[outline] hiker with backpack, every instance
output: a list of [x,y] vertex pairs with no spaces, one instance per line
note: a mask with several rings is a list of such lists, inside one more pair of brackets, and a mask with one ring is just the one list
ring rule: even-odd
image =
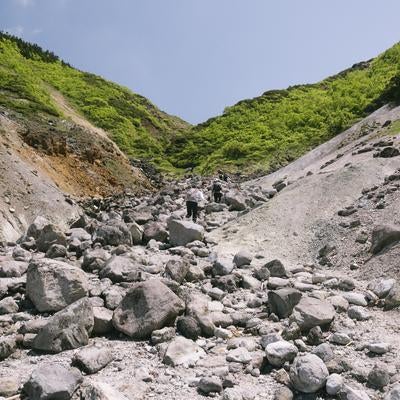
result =
[[222,185],[220,180],[218,179],[216,179],[213,183],[211,190],[212,195],[214,199],[214,202],[219,203],[221,202],[222,196]]
[[198,203],[205,200],[205,198],[202,191],[198,188],[196,184],[193,184],[191,188],[188,191],[186,195],[187,218],[192,218],[193,222],[197,222],[198,210]]

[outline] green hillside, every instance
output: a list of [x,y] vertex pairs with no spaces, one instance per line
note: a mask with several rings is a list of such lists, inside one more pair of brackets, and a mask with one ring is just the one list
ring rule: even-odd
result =
[[341,73],[315,84],[294,86],[284,90],[269,91],[254,99],[244,100],[233,106],[227,108],[223,114],[193,127],[180,119],[162,112],[145,98],[98,76],[78,70],[65,63],[52,53],[7,34],[0,33],[0,104],[25,116],[35,118],[39,115],[63,115],[51,98],[52,87],[61,92],[73,107],[95,125],[108,131],[111,137],[128,156],[148,160],[162,169],[170,171],[191,167],[202,173],[210,173],[218,169],[246,172],[262,171],[267,172],[286,164],[334,136],[387,102],[400,100],[400,44],[397,44],[375,59],[368,62],[360,63]]
[[149,159],[160,166],[169,167],[163,152],[170,139],[179,132],[188,128],[189,124],[176,117],[171,116],[161,111],[144,97],[134,93],[128,89],[92,74],[80,71],[65,63],[52,53],[42,50],[39,46],[25,42],[20,39],[5,33],[0,33],[0,105],[19,112],[23,115],[36,117],[40,114],[62,116],[50,97],[50,89],[54,88],[63,94],[73,107],[95,125],[108,131],[111,137],[126,154],[135,158]]
[[197,166],[199,171],[206,173],[221,168],[233,171],[271,171],[297,158],[316,146],[331,138],[388,101],[400,99],[400,43],[396,45],[372,61],[358,64],[339,74],[312,85],[301,85],[282,90],[269,91],[254,99],[242,101],[232,107],[228,107],[223,114],[191,129],[173,140],[167,154],[173,164],[179,167]]

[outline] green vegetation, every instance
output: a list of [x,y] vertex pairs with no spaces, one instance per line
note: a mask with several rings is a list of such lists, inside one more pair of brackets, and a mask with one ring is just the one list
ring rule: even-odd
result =
[[0,32],[0,104],[29,116],[30,114],[44,113],[56,116],[62,115],[51,97],[50,86],[61,92],[74,108],[95,125],[108,131],[111,137],[124,152],[131,157],[147,159],[166,169],[172,169],[171,165],[164,160],[164,148],[169,142],[170,138],[189,127],[187,123],[176,117],[171,116],[159,110],[144,97],[134,93],[127,89],[95,75],[74,69],[50,52],[42,50],[39,46],[27,43],[18,38]]
[[204,173],[214,171],[219,168],[235,171],[249,172],[274,170],[297,158],[309,150],[331,138],[371,112],[390,101],[400,102],[400,43],[396,45],[377,58],[367,63],[360,63],[337,75],[315,84],[291,87],[286,90],[270,91],[257,98],[242,101],[232,107],[228,107],[222,116],[210,119],[173,139],[167,153],[171,162],[178,167],[196,166],[198,170]]
[[56,116],[62,114],[51,98],[51,87],[61,92],[74,108],[94,124],[108,131],[111,137],[128,156],[149,160],[166,172],[191,167],[202,173],[209,173],[219,169],[244,172],[271,171],[293,160],[342,131],[364,116],[389,102],[400,102],[400,43],[373,60],[358,64],[337,75],[315,84],[294,86],[284,90],[269,91],[256,98],[242,101],[235,105],[227,108],[223,114],[194,127],[159,110],[145,98],[93,74],[86,73],[73,68],[51,53],[7,34],[0,34],[0,104],[28,115],[42,113]]
[[382,132],[386,135],[395,136],[399,134],[400,134],[400,120],[395,120],[397,121],[392,122],[386,130]]

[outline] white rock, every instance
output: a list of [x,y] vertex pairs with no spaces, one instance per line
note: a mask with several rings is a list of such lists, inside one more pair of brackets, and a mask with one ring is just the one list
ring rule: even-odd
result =
[[326,384],[326,390],[328,394],[334,396],[338,394],[342,388],[344,383],[344,380],[341,375],[335,373],[330,375],[327,379]]
[[194,366],[201,357],[205,356],[204,350],[193,341],[182,336],[178,336],[169,344],[166,352],[163,359],[163,362],[168,365],[176,366],[180,365],[187,366]]

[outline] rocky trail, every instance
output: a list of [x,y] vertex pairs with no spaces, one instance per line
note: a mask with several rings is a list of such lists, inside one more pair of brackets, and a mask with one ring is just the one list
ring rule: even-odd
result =
[[224,183],[223,203],[204,202],[197,225],[185,218],[185,193],[194,182],[208,194],[211,181],[197,177],[168,182],[159,192],[140,195],[126,192],[109,197],[88,198],[75,204],[82,214],[65,230],[48,221],[45,214],[38,216],[21,238],[13,242],[3,242],[0,248],[0,396],[9,399],[62,399],[87,400],[216,398],[226,400],[247,400],[307,398],[375,399],[396,400],[400,398],[400,292],[398,255],[400,251],[400,171],[399,142],[386,120],[400,118],[398,109],[383,109],[370,118],[277,173],[244,184]]

